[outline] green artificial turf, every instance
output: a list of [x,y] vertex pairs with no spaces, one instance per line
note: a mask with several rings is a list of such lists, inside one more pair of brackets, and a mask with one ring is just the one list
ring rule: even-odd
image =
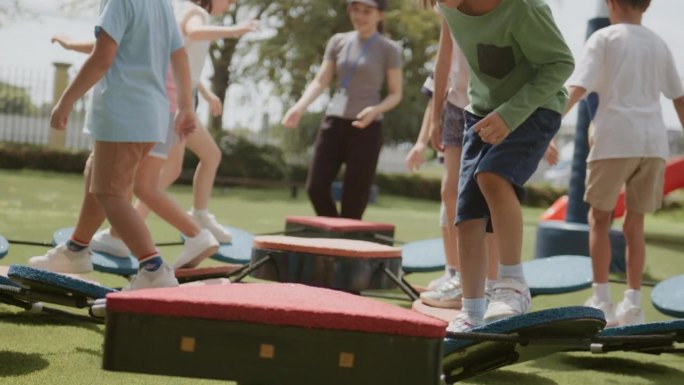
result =
[[[188,379],[106,372],[101,369],[103,326],[56,317],[29,313],[0,304],[0,384],[188,384]],[[623,353],[595,356],[585,353],[555,355],[529,363],[507,367],[467,381],[473,384],[577,385],[596,384],[677,384],[684,378],[684,356],[657,356]],[[48,242],[56,229],[75,225],[83,189],[81,176],[27,171],[0,171],[0,234],[9,239]],[[286,190],[231,189],[215,189],[211,210],[221,222],[256,233],[283,230],[285,215],[309,215],[314,214],[302,190],[294,200]],[[647,277],[657,280],[684,273],[684,220],[684,209],[650,215],[646,223],[650,239],[647,250]],[[396,224],[396,239],[407,241],[439,237],[438,216],[438,203],[385,196],[381,191],[378,203],[369,207],[365,219]],[[535,297],[533,304],[535,309],[582,304],[590,294],[589,290],[575,293],[553,296]],[[528,259],[532,258],[537,217],[541,214],[541,209],[525,209],[525,234],[523,255]],[[46,247],[12,245],[8,256],[0,260],[0,264],[24,263],[30,256],[44,254]],[[148,221],[156,242],[173,242],[178,240],[178,233],[153,215]],[[171,187],[170,192],[184,207],[190,207],[191,193],[189,186]],[[652,321],[668,319],[650,306],[650,289],[644,289],[644,303],[647,319]],[[122,286],[126,283],[122,278],[92,272],[88,277],[110,286]],[[409,282],[424,285],[440,273],[409,275]],[[181,250],[179,246],[161,248],[163,256],[172,261]],[[616,284],[612,291],[614,300],[618,301],[625,286]],[[192,384],[217,383],[213,381],[191,380]],[[207,264],[219,264],[210,260]]]

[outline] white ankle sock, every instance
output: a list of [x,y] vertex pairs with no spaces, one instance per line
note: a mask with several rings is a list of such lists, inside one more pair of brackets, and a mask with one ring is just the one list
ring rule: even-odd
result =
[[610,287],[609,283],[593,283],[592,285],[594,293],[597,299],[598,299],[602,302],[612,302],[610,292]]
[[486,302],[486,298],[479,298],[471,299],[463,298],[462,303],[462,312],[466,314],[470,319],[482,321],[485,313],[487,304]]
[[642,291],[638,290],[629,289],[624,292],[624,299],[629,303],[634,306],[641,307],[641,292]]
[[192,208],[192,213],[198,215],[202,216],[203,215],[208,215],[209,213],[208,209],[198,209]]
[[509,265],[505,265],[499,264],[499,268],[498,273],[499,279],[505,278],[509,278],[523,283],[527,282],[525,280],[522,264]]

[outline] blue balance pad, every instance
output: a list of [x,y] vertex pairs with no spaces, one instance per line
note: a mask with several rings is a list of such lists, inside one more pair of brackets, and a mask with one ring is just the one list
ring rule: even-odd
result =
[[415,273],[434,272],[444,270],[446,258],[444,250],[443,242],[441,238],[424,240],[407,243],[402,246],[402,269],[407,273]]
[[[131,276],[137,274],[138,262],[136,258],[132,256],[122,258],[105,253],[97,252],[91,250],[92,255],[91,257],[94,269],[100,272],[124,276]],[[74,229],[72,228],[63,228],[54,232],[53,237],[53,244],[56,245],[65,242],[70,239]]]
[[[525,344],[506,341],[480,341],[469,339],[445,339],[443,369],[448,384],[481,374],[504,366],[542,358],[555,353],[565,351],[577,341],[585,340],[594,336],[605,327],[605,320],[602,311],[587,307],[565,307],[540,311],[497,321],[469,330],[473,333],[518,336],[530,342]],[[540,343],[533,343],[536,338]]]
[[582,290],[591,286],[592,282],[592,267],[590,258],[583,256],[563,255],[529,261],[523,263],[523,268],[526,280],[532,295],[560,294]]
[[228,244],[221,244],[217,253],[211,257],[212,259],[228,263],[247,264],[251,261],[254,234],[234,227],[224,226],[232,235],[232,242]]
[[9,250],[9,244],[7,240],[4,237],[0,236],[0,259],[1,259],[7,255]]
[[675,334],[684,335],[684,320],[668,320],[670,321],[655,322],[636,325],[614,327],[608,328],[599,333],[599,336],[626,336],[649,335],[660,335]]
[[69,296],[80,296],[92,299],[98,299],[103,298],[109,293],[117,291],[89,282],[62,274],[47,271],[26,266],[15,265],[11,265],[8,274],[9,278],[23,287],[42,292],[51,292],[58,293]]
[[684,318],[684,275],[680,275],[663,281],[656,285],[651,294],[651,299],[655,308],[664,314],[674,317],[680,318]]

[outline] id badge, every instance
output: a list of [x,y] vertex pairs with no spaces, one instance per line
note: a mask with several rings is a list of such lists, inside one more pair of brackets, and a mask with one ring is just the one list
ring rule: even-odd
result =
[[343,117],[345,112],[348,101],[348,97],[345,90],[341,89],[336,92],[329,103],[328,107],[326,111],[326,115],[331,116],[339,117]]

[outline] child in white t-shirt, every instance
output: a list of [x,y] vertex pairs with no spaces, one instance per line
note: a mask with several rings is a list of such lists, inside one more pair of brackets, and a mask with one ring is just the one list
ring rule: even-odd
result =
[[[591,150],[588,156],[585,200],[591,207],[589,215],[590,231],[590,250],[594,272],[594,294],[585,304],[603,310],[609,325],[619,324],[624,325],[643,323],[644,318],[640,303],[640,292],[645,256],[644,215],[660,208],[662,202],[665,162],[668,155],[668,140],[660,105],[660,94],[673,100],[680,120],[684,126],[684,90],[668,46],[657,34],[641,24],[643,14],[650,4],[650,0],[608,0],[609,15],[613,25],[596,32],[587,41],[582,59],[569,83],[570,97],[566,112],[580,99],[592,91],[599,95],[599,105],[595,118]],[[614,309],[608,286],[611,246],[609,238],[612,216],[618,196],[624,185],[626,193],[626,211],[623,228],[626,241],[627,275],[628,287],[621,302]]]

